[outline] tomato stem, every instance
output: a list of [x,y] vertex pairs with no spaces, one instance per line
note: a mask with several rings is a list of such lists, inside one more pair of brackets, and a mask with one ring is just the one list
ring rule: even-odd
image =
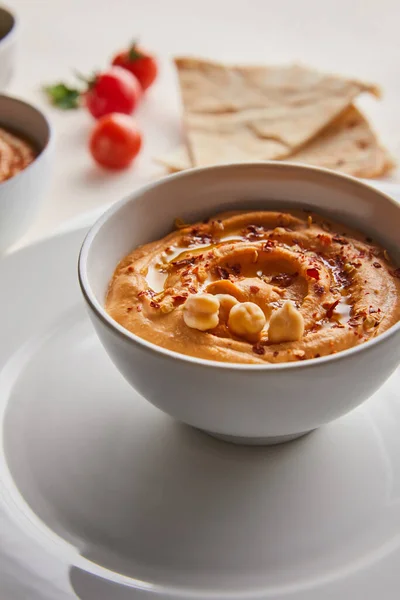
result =
[[143,58],[144,55],[138,49],[138,41],[134,40],[129,50],[128,55],[129,61],[135,61],[139,59]]

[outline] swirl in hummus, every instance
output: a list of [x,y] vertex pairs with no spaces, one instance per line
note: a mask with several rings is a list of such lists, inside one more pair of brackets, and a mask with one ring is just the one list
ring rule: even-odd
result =
[[6,130],[0,126],[0,183],[9,179],[24,169],[36,159],[36,153],[33,147],[30,143],[18,136]]
[[394,266],[385,250],[363,235],[310,212],[279,212],[262,211],[220,214],[206,222],[190,225],[178,224],[178,229],[161,240],[139,247],[119,263],[111,281],[106,301],[106,311],[122,326],[141,337],[167,349],[205,359],[235,363],[273,363],[311,359],[336,353],[360,344],[385,331],[400,319],[400,269]]

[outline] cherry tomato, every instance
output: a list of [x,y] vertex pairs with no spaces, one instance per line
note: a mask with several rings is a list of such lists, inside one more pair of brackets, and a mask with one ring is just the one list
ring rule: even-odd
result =
[[150,54],[138,46],[134,43],[130,49],[118,53],[113,59],[112,64],[123,68],[129,71],[136,76],[143,90],[145,90],[151,86],[157,76],[158,70],[156,59]]
[[137,79],[130,73],[126,70],[119,67],[113,67],[96,76],[93,81],[89,82],[89,86],[88,90],[85,94],[85,101],[88,109],[93,116],[97,119],[103,116],[114,112],[118,113],[131,114],[135,108],[141,96],[141,87]]
[[89,145],[90,151],[95,161],[102,166],[111,169],[123,169],[129,166],[140,150],[142,145],[142,136],[136,125],[134,120],[129,116],[119,113],[113,113],[100,118],[95,125],[91,135]]

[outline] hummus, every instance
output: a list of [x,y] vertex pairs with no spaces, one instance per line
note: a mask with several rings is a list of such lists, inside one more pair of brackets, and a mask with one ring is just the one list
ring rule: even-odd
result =
[[20,137],[0,127],[0,183],[3,182],[12,177],[27,167],[36,158],[36,153],[32,145]]
[[[177,230],[162,239],[138,248],[120,262],[111,280],[106,301],[106,311],[122,326],[146,340],[173,351],[205,359],[235,363],[273,363],[311,359],[336,353],[360,344],[387,330],[400,319],[400,269],[393,265],[387,252],[368,237],[309,212],[256,212],[226,213],[193,225],[177,224]],[[219,318],[203,313],[206,331],[192,327],[192,313],[185,319],[185,306],[194,305],[195,294],[212,313],[218,300],[209,297],[232,298],[231,313],[237,319],[242,312],[255,333],[249,340],[240,335],[242,328],[229,326],[229,317],[220,308]],[[287,314],[292,318],[297,332],[291,341],[280,341],[280,334],[268,335],[269,324],[281,322],[288,323]],[[259,320],[254,328],[253,316]]]

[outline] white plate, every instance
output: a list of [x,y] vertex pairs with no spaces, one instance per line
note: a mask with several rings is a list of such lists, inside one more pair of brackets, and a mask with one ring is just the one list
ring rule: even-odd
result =
[[1,498],[10,516],[28,535],[67,565],[75,593],[83,599],[193,598],[323,600],[350,598],[354,600],[397,599],[400,580],[400,370],[369,401],[349,415],[296,442],[273,448],[239,448],[216,440],[173,421],[136,395],[110,362],[95,335],[85,313],[76,279],[76,257],[85,230],[76,230],[13,254],[0,263],[2,294],[0,298],[0,390],[3,445]]

